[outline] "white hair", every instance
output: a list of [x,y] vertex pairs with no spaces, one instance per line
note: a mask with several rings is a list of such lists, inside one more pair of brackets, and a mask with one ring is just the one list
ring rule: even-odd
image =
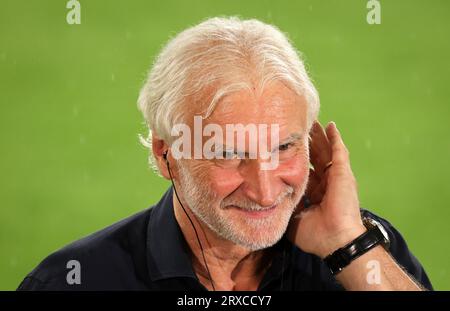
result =
[[[231,93],[244,89],[255,89],[262,93],[265,83],[277,80],[283,83],[297,94],[304,97],[308,105],[307,128],[311,128],[313,120],[317,118],[320,104],[318,93],[310,79],[298,52],[283,33],[276,27],[254,19],[242,20],[236,17],[220,18],[216,16],[183,31],[169,41],[157,57],[140,92],[138,104],[149,129],[148,139],[140,138],[142,143],[151,149],[152,132],[170,145],[173,140],[170,134],[174,124],[182,122],[206,105],[204,119],[210,115],[221,98]],[[150,150],[150,163],[155,169],[153,154]]]

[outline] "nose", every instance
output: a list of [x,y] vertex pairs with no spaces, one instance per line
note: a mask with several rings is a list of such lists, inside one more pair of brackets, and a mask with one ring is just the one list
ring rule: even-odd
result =
[[258,160],[254,160],[241,173],[244,180],[244,185],[243,190],[247,197],[251,199],[255,202],[264,207],[269,207],[275,204],[278,195],[282,192],[283,182],[277,175],[276,170],[267,170],[261,169],[262,161]]

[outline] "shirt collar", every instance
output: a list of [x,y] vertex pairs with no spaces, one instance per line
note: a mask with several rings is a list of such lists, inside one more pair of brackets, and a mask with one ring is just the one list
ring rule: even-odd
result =
[[166,192],[161,199],[152,209],[147,231],[148,264],[150,276],[153,281],[167,278],[178,277],[186,277],[197,278],[192,267],[188,246],[181,231],[174,214],[173,203],[173,189],[171,186]]

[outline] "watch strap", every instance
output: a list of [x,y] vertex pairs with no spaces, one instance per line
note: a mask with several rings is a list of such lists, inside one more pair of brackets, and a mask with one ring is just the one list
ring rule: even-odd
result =
[[334,275],[340,272],[354,260],[367,252],[376,246],[384,241],[384,237],[381,231],[378,227],[371,227],[364,233],[343,247],[338,249],[324,259],[324,261],[330,269],[333,275]]

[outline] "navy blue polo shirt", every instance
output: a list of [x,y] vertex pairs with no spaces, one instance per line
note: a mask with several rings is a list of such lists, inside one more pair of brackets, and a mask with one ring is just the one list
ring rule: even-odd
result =
[[[171,186],[157,204],[145,210],[71,244],[55,252],[42,261],[32,272],[27,275],[19,286],[17,290],[184,290],[201,291],[206,289],[199,281],[192,267],[190,251],[174,215],[172,200],[173,190]],[[343,290],[342,286],[338,284],[323,261],[317,256],[304,252],[284,237],[272,247],[272,261],[259,286],[260,291],[294,290]],[[422,266],[409,250],[402,236],[390,223],[368,211],[363,210],[364,214],[378,220],[385,227],[391,239],[391,253],[398,263],[403,267],[425,287],[432,290],[432,286]],[[77,270],[78,280],[73,282],[74,267],[67,263],[75,261],[79,263]]]

